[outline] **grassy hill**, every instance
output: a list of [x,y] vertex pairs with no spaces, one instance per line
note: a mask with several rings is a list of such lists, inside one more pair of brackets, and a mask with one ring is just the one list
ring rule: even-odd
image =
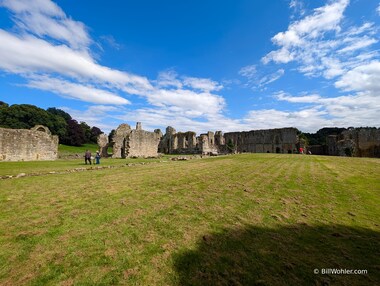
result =
[[90,150],[91,152],[95,153],[99,148],[97,144],[84,144],[81,146],[71,146],[60,144],[59,143],[58,150],[59,158],[63,158],[72,157],[76,155],[83,157],[84,154],[86,150]]
[[[0,285],[254,285],[379,285],[380,206],[380,161],[376,159],[270,154],[243,154],[185,161],[155,160],[103,160],[101,166],[113,166],[105,169],[73,172],[68,171],[83,164],[82,160],[61,160],[49,162],[0,163],[0,174],[30,173],[33,169],[41,175],[0,180]],[[367,275],[343,275],[321,274],[325,268],[362,269],[369,271]],[[49,174],[50,170],[65,172]]]

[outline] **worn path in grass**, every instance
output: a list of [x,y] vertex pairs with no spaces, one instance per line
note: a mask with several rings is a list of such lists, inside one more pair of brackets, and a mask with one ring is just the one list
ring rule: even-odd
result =
[[[380,246],[380,202],[379,159],[262,154],[246,154],[197,160],[138,165],[133,167],[36,177],[29,177],[0,181],[0,285],[211,285],[303,285],[329,283],[333,285],[380,285],[380,263],[378,258]],[[323,268],[367,269],[369,275],[315,275],[313,270]]]

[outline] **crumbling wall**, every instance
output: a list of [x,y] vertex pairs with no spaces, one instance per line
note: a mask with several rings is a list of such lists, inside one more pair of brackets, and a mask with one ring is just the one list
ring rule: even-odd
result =
[[0,161],[23,161],[46,160],[56,160],[58,156],[58,136],[52,135],[48,128],[41,125],[37,125],[29,130],[27,129],[14,129],[0,128]]
[[351,128],[344,131],[338,135],[331,135],[327,137],[327,145],[328,155],[346,156],[367,157],[380,157],[380,128]]
[[[168,127],[160,143],[160,152],[170,154],[186,153],[190,154],[194,153],[209,154],[221,154],[231,152],[250,152],[254,153],[258,152],[281,153],[292,153],[296,151],[298,142],[297,129],[293,128],[288,128],[242,132],[231,132],[223,135],[222,131],[218,131],[214,133],[210,131],[197,137],[194,132],[177,133],[173,127]],[[228,146],[234,145],[234,150],[230,150]]]
[[[355,155],[355,156],[362,157],[380,157],[380,128],[358,128],[360,129],[356,129],[354,137],[356,137],[357,143],[357,149]],[[343,132],[350,132],[350,130],[346,131]]]
[[266,153],[292,153],[297,150],[298,137],[297,134],[297,129],[293,128],[283,128],[279,129],[257,130],[238,132],[234,132],[226,133],[224,135],[225,144],[232,144],[236,152]]
[[196,133],[192,131],[182,132],[177,132],[173,127],[169,126],[166,128],[166,132],[159,144],[159,152],[169,154],[191,154],[198,153],[198,148],[197,143]]
[[130,125],[126,124],[122,124],[118,126],[118,127],[115,131],[114,135],[112,139],[113,151],[112,158],[126,158],[126,141],[125,139],[127,135],[131,132],[131,128]]
[[109,141],[108,136],[105,134],[103,133],[99,135],[97,139],[97,144],[98,144],[101,157],[108,157],[108,153]]
[[[206,134],[201,134],[198,139],[199,145],[199,151],[203,154],[216,154],[221,153],[218,151],[220,151],[217,144],[216,145],[215,137],[214,133],[210,131]],[[219,135],[219,138],[218,136],[219,141],[224,142],[222,141]]]
[[141,122],[137,122],[136,129],[132,130],[128,124],[121,124],[116,130],[112,140],[113,149],[113,153],[112,158],[140,157],[158,157],[158,147],[162,134],[160,130],[156,128],[155,132],[150,132],[142,130]]
[[126,138],[126,157],[158,157],[158,147],[160,139],[160,132],[151,132],[145,131],[141,129],[135,129],[137,130],[132,130]]

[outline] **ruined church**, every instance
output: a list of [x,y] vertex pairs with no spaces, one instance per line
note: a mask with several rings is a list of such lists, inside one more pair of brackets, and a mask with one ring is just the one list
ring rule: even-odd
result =
[[[350,128],[341,132],[340,134],[327,136],[325,145],[319,145],[307,146],[306,141],[298,136],[299,131],[295,128],[285,128],[224,133],[220,131],[203,133],[198,136],[192,131],[178,132],[172,127],[167,127],[164,135],[158,128],[152,132],[143,130],[140,121],[133,130],[128,124],[121,124],[116,130],[110,142],[107,134],[101,134],[98,138],[98,144],[102,157],[108,157],[108,150],[112,149],[112,158],[156,157],[160,154],[191,154],[214,155],[249,152],[254,153],[297,153],[301,148],[309,153],[322,155],[368,157],[380,157],[380,128]],[[18,161],[55,160],[58,156],[58,136],[52,135],[47,127],[39,125],[31,129],[14,129],[0,128],[0,161]]]
[[136,129],[132,129],[128,124],[121,124],[116,130],[111,142],[108,142],[108,136],[101,134],[98,139],[99,147],[102,155],[106,157],[108,148],[112,148],[112,158],[143,157],[157,157],[159,153],[168,154],[191,154],[214,155],[233,153],[249,152],[258,153],[296,153],[300,145],[297,134],[297,129],[293,128],[287,128],[241,132],[232,132],[223,134],[222,131],[210,132],[196,136],[196,133],[192,131],[182,132],[177,132],[174,128],[170,126],[166,128],[166,133],[162,134],[161,130],[157,129],[152,132],[142,130],[141,122],[137,122]]
[[380,157],[380,129],[376,128],[354,128],[347,130],[336,136],[331,135],[326,138],[326,145],[322,149],[317,146],[307,146],[306,142],[298,136],[299,131],[295,128],[284,128],[223,133],[222,131],[208,132],[197,136],[194,131],[178,132],[171,126],[167,126],[165,134],[162,134],[161,130],[157,129],[152,132],[142,130],[141,123],[137,122],[136,129],[132,129],[128,124],[121,124],[116,130],[111,142],[108,142],[108,137],[103,134],[99,137],[98,141],[101,152],[105,157],[107,154],[107,148],[112,147],[112,158],[143,157],[157,157],[159,153],[166,154],[191,154],[214,155],[233,153],[284,153],[288,154],[297,153],[302,149],[311,154],[316,150],[321,155],[371,157]]

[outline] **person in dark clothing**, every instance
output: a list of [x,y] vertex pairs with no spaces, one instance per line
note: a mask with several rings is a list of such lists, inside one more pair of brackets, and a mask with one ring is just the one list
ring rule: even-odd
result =
[[87,160],[90,164],[90,165],[92,164],[91,159],[91,152],[88,150],[86,150],[85,154],[84,158],[85,156],[85,163],[87,166]]

